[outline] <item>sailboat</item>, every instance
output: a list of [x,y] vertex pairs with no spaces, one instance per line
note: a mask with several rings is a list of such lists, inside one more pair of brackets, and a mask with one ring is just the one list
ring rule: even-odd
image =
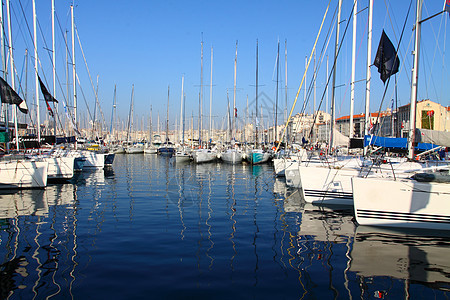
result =
[[243,159],[243,152],[241,151],[236,143],[235,135],[236,133],[236,120],[237,116],[236,99],[236,80],[237,58],[237,40],[236,42],[236,50],[234,68],[234,77],[233,100],[233,114],[232,121],[233,119],[231,130],[231,147],[227,149],[221,153],[220,158],[225,162],[233,164],[241,163]]
[[[439,168],[442,172],[420,173],[408,178],[392,178],[382,179],[365,177],[359,178],[352,178],[355,217],[358,224],[365,225],[443,230],[450,230],[450,171],[448,166]],[[415,127],[418,75],[422,9],[423,0],[418,0],[416,10],[414,55],[412,73],[409,138],[408,145],[409,151],[408,158],[415,159],[414,152]],[[449,147],[450,143],[441,146]]]
[[[44,162],[29,160],[12,156],[5,156],[0,163],[0,189],[23,188],[43,188],[47,186],[47,180],[48,162]],[[28,108],[26,102],[14,91],[14,72],[11,72],[12,87],[2,78],[0,76],[0,94],[1,102],[9,105],[16,104],[12,107],[15,116],[14,120],[16,136],[16,145],[18,150],[17,125],[17,111],[16,106],[23,113],[28,113]],[[9,128],[8,111],[5,115],[4,125],[6,125],[6,131],[5,135],[6,139],[6,149],[9,153]],[[9,44],[11,63],[11,69],[14,70],[12,47],[12,42],[9,38]],[[11,28],[9,28],[9,33],[11,33]],[[1,27],[3,31],[3,24]]]
[[258,106],[258,39],[256,42],[256,99],[256,110],[255,143],[255,147],[254,149],[250,149],[246,156],[247,156],[247,160],[252,164],[260,164],[268,162],[271,157],[271,154],[264,149],[261,148],[258,142]]
[[[200,109],[199,112],[199,148],[192,152],[192,156],[195,163],[206,163],[215,161],[217,157],[217,154],[216,150],[213,150],[206,147],[204,149],[202,146],[202,139],[201,141],[203,119],[202,116],[202,109],[201,109],[203,101],[202,102],[203,91],[202,93],[203,87],[203,40],[201,46],[201,73],[200,94],[199,105]],[[210,97],[210,106],[212,99],[212,51],[211,53],[211,74]],[[211,113],[210,115],[210,125],[211,123]],[[211,134],[211,127],[210,132]]]
[[190,154],[186,151],[185,147],[184,138],[184,124],[185,126],[184,119],[184,111],[185,113],[184,104],[184,75],[182,78],[181,104],[181,120],[182,132],[181,145],[179,150],[175,152],[174,156],[177,163],[189,162],[191,158]]
[[145,145],[144,150],[144,154],[157,154],[157,148],[153,143],[153,136],[152,117],[152,106],[150,109],[150,125],[149,138],[149,142]]
[[169,137],[169,96],[170,86],[168,86],[168,95],[167,106],[166,125],[166,139],[164,143],[165,144],[160,145],[160,146],[157,151],[158,154],[163,156],[167,156],[171,157],[175,152],[175,149],[172,143],[170,142]]

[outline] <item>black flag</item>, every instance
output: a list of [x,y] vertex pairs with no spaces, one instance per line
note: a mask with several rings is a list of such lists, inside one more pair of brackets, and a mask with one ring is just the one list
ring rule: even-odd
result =
[[376,55],[374,64],[378,69],[379,74],[380,72],[380,77],[383,83],[392,75],[398,72],[399,66],[399,59],[396,52],[394,46],[387,36],[383,30],[382,34]]
[[58,101],[50,94],[45,86],[41,80],[39,76],[38,77],[38,81],[39,79],[40,86],[42,93],[44,96],[46,102],[54,102],[58,103]]
[[0,92],[1,102],[9,104],[14,104],[18,106],[19,110],[23,113],[27,114],[28,112],[28,108],[25,101],[20,98],[20,97],[4,79],[0,77]]

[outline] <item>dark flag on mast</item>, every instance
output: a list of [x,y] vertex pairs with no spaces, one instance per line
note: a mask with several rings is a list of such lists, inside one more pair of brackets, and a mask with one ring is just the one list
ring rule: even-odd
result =
[[4,79],[0,77],[0,93],[1,101],[2,103],[13,104],[17,105],[17,106],[21,112],[27,114],[28,112],[28,108],[26,102],[22,99],[20,97]]
[[49,102],[54,102],[58,103],[58,101],[50,94],[45,86],[41,80],[39,76],[38,75],[39,84],[40,82],[40,87],[46,103],[47,109],[49,113],[53,118],[54,116],[54,114],[49,104]]
[[392,75],[398,72],[399,66],[399,59],[393,44],[383,30],[382,34],[376,55],[375,59],[374,64],[378,69],[380,77],[384,84],[388,78]]

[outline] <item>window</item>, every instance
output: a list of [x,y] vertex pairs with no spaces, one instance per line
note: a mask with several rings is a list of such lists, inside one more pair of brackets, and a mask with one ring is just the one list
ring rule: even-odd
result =
[[422,129],[434,129],[434,111],[432,110],[422,110],[422,121],[421,119],[422,125]]

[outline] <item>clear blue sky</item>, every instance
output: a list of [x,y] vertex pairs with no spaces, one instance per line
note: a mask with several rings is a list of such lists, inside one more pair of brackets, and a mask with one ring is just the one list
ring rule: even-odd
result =
[[[227,89],[232,104],[235,46],[238,40],[237,85],[237,107],[240,118],[244,115],[247,95],[251,104],[255,97],[255,63],[256,39],[259,39],[259,92],[268,95],[263,100],[263,115],[272,114],[270,101],[275,101],[277,40],[280,41],[279,109],[285,110],[285,40],[287,40],[288,80],[288,106],[291,107],[305,68],[305,57],[310,53],[326,8],[329,1],[96,1],[75,1],[75,22],[94,85],[99,77],[99,99],[109,127],[115,83],[117,87],[117,112],[124,123],[128,115],[133,83],[135,88],[135,124],[140,124],[143,117],[147,125],[152,104],[154,125],[158,111],[162,120],[166,118],[167,88],[170,84],[170,118],[172,127],[180,113],[181,77],[185,75],[186,117],[198,116],[198,97],[200,89],[200,57],[202,36],[204,41],[203,72],[203,112],[206,117],[209,113],[209,93],[211,58],[211,47],[214,47],[213,70],[213,112],[216,127],[221,127],[227,106]],[[447,30],[448,16],[442,15],[424,24],[420,72],[419,99],[426,98],[449,106],[449,83],[448,56],[449,40]],[[397,44],[410,1],[375,1],[374,12],[372,62],[374,58],[383,27],[393,44]],[[32,39],[27,27],[32,31],[32,0],[21,0],[12,2],[14,52],[16,68],[20,76],[23,68],[25,48],[33,55]],[[350,24],[337,64],[336,96],[337,116],[349,115],[352,23]],[[40,73],[52,91],[51,59],[46,47],[51,48],[51,0],[37,2],[37,17],[42,32],[38,31],[38,54],[41,62]],[[62,31],[68,30],[70,50],[70,5],[74,2],[57,0],[56,7],[58,21],[56,36],[57,73],[61,84],[57,86],[56,99],[66,98],[65,49]],[[414,0],[400,49],[401,70],[397,77],[399,84],[398,93],[399,105],[407,104],[410,98],[409,85],[412,62],[411,56],[415,5]],[[367,19],[367,0],[358,2],[357,55],[357,80],[365,79]],[[83,92],[92,112],[94,101],[93,90],[87,74],[80,47],[76,45],[76,62]],[[380,104],[383,86],[375,67],[372,67],[372,82],[371,111],[377,110]],[[317,48],[317,61],[332,22],[338,1],[332,0]],[[356,85],[355,114],[364,111],[364,83],[359,81]],[[326,77],[326,57],[317,76],[317,104],[321,98]],[[444,0],[425,1],[423,16],[428,16],[442,9]],[[344,0],[342,11],[341,38],[347,23],[353,2]],[[31,69],[33,61],[29,56],[28,102],[33,102],[34,77]],[[80,88],[78,88],[79,120],[87,118],[86,107]],[[334,52],[334,29],[326,53],[330,58],[330,69]],[[389,100],[394,98],[392,81],[383,109],[390,105]],[[304,102],[302,89],[295,112],[299,112]],[[311,113],[313,98],[311,94],[307,111]],[[308,85],[312,75],[311,68],[307,75]]]

